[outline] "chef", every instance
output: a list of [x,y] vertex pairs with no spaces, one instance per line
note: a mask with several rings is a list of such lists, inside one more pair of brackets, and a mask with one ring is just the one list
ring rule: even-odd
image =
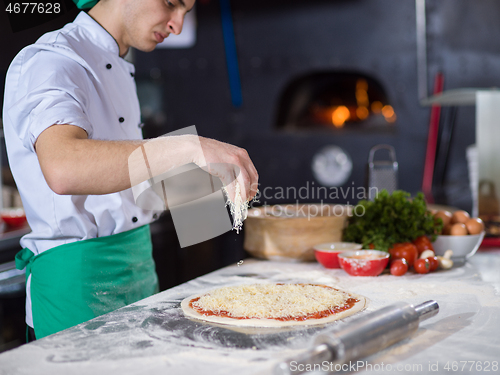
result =
[[[186,13],[193,8],[195,0],[102,0],[98,2],[74,0],[80,8],[92,8],[87,12],[81,12],[72,23],[59,30],[45,34],[34,44],[23,49],[13,60],[6,77],[3,115],[5,135],[10,166],[22,199],[28,221],[32,231],[21,239],[22,250],[16,256],[16,266],[20,269],[26,268],[27,282],[26,317],[28,341],[40,338],[88,320],[149,296],[157,291],[157,278],[152,253],[149,225],[159,213],[141,209],[134,202],[129,174],[128,159],[132,152],[146,143],[141,136],[139,107],[134,80],[134,66],[123,58],[131,47],[150,52],[170,34],[180,34]],[[258,175],[246,151],[236,146],[193,135],[180,135],[154,139],[155,150],[147,155],[149,165],[160,167],[165,171],[190,163],[200,165],[235,165],[239,172],[237,179],[244,199],[249,201],[256,193]],[[209,172],[224,180],[226,171],[213,169]]]

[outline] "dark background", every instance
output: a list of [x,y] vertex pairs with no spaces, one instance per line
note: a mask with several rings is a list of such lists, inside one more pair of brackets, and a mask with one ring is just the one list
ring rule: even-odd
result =
[[[144,136],[152,137],[195,124],[198,134],[234,144],[247,149],[260,175],[260,188],[301,187],[316,182],[311,170],[312,156],[325,145],[338,145],[348,152],[353,161],[353,172],[345,186],[364,186],[367,160],[370,147],[380,143],[387,143],[395,147],[399,168],[399,187],[415,195],[421,188],[430,113],[430,108],[419,105],[417,78],[415,3],[410,0],[336,0],[322,1],[272,0],[230,1],[242,98],[240,107],[232,104],[221,17],[221,3],[217,0],[200,0],[196,6],[197,38],[195,47],[184,49],[158,49],[150,53],[133,52],[133,60],[136,66],[136,80],[145,123]],[[428,86],[430,96],[436,72],[443,72],[445,79],[445,89],[500,86],[500,2],[493,0],[427,0]],[[286,88],[295,80],[306,75],[320,72],[333,73],[351,72],[369,76],[381,84],[398,117],[392,130],[351,130],[344,131],[308,129],[289,131],[277,127],[279,104]],[[179,247],[170,216],[167,212],[152,227],[155,254],[162,290],[246,257],[242,244],[244,233],[230,232],[210,241],[184,249]],[[475,110],[473,106],[456,107],[456,121],[448,155],[438,154],[442,168],[434,179],[441,182],[437,202],[471,211],[471,202],[465,148],[475,142]],[[77,15],[78,10],[66,2],[65,14],[52,21],[19,31],[19,25],[13,28],[4,8],[0,10],[0,84],[2,88],[9,63],[21,48],[33,42],[45,32],[61,27]],[[293,198],[261,199],[260,204],[291,203]],[[441,125],[450,120],[451,108],[443,108]],[[329,203],[347,203],[346,199],[324,200]],[[4,178],[9,183],[8,171],[4,160]]]

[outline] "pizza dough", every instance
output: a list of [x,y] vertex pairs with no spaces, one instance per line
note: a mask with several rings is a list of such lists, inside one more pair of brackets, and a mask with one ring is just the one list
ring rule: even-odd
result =
[[209,322],[238,326],[257,327],[276,327],[325,324],[351,315],[363,309],[366,304],[366,299],[361,296],[343,291],[324,285],[302,284],[250,284],[216,289],[206,293],[194,295],[184,299],[181,303],[181,307],[186,316]]

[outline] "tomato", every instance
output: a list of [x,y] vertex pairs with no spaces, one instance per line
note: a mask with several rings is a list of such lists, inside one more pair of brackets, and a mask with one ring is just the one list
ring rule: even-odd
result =
[[417,247],[413,244],[409,242],[403,243],[397,243],[392,246],[389,250],[390,255],[392,260],[405,258],[408,264],[408,267],[412,267],[414,263],[418,257],[418,252]]
[[431,242],[427,236],[423,235],[412,241],[413,243],[417,248],[419,257],[421,253],[426,250],[430,250],[434,251],[433,247]]
[[439,262],[436,256],[432,256],[434,257],[428,257],[427,259],[429,262],[430,266],[429,271],[431,272],[436,271],[439,266]]
[[417,273],[424,274],[428,273],[430,270],[430,263],[428,259],[418,259],[415,261],[414,268]]
[[395,276],[401,276],[403,275],[407,272],[408,268],[408,264],[405,258],[401,259],[397,259],[393,261],[392,262],[390,268],[390,273]]

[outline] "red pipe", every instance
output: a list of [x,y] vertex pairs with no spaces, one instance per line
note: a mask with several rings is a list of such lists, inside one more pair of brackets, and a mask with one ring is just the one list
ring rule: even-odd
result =
[[[425,196],[427,203],[434,203],[434,200],[432,192],[432,186],[434,169],[435,163],[437,142],[438,138],[441,106],[436,104],[431,106],[431,111],[427,144],[426,156],[425,158],[423,179],[422,186],[422,190]],[[444,77],[442,73],[438,72],[435,78],[433,95],[442,93],[444,84]]]

